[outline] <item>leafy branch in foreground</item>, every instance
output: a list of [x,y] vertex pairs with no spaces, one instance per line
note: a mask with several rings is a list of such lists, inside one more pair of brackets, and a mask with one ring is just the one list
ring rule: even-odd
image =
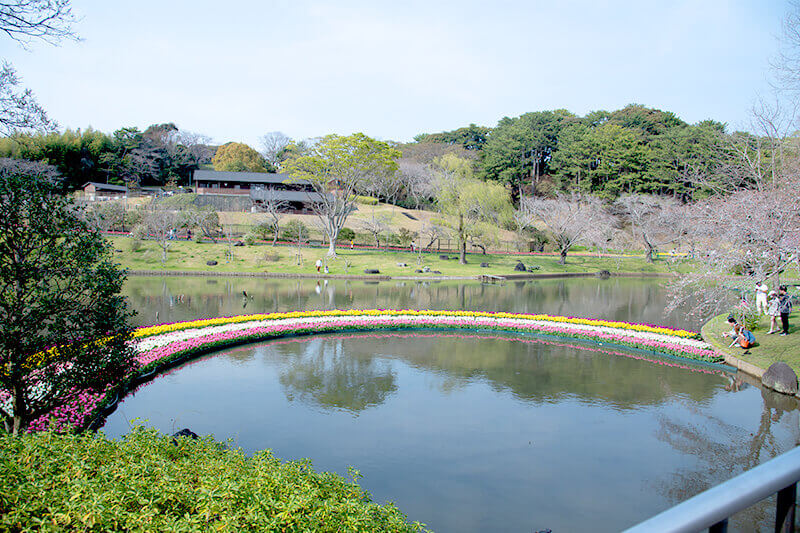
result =
[[99,390],[130,372],[134,364],[132,352],[126,342],[129,336],[128,316],[124,299],[119,293],[125,276],[112,262],[109,246],[99,233],[90,227],[72,201],[62,195],[52,167],[13,160],[0,160],[0,414],[6,431],[15,435],[25,430],[29,422],[84,390]]

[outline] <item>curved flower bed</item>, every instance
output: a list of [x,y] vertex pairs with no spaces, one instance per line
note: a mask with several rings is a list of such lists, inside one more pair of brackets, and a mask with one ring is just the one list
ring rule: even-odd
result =
[[245,315],[183,322],[140,328],[133,335],[140,368],[127,382],[104,392],[77,392],[66,404],[31,423],[29,431],[43,430],[53,424],[58,428],[69,426],[80,429],[85,428],[137,382],[145,381],[158,372],[200,355],[226,347],[292,335],[349,331],[421,329],[496,331],[585,340],[657,354],[710,363],[720,363],[721,357],[694,332],[651,325],[560,316],[461,311],[375,310],[334,310]]

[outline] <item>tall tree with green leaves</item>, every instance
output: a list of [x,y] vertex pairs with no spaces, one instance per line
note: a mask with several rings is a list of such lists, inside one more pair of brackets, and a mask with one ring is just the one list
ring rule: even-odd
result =
[[557,147],[559,133],[566,126],[577,121],[577,117],[565,110],[526,113],[516,118],[504,117],[493,130],[482,150],[481,165],[483,175],[488,179],[495,180],[508,184],[511,189],[512,199],[516,202],[524,184],[530,183],[535,190],[539,178],[546,173],[553,153]]
[[127,343],[130,332],[125,300],[119,293],[125,276],[112,261],[109,246],[99,233],[88,226],[70,199],[62,195],[52,168],[41,164],[6,159],[0,161],[0,413],[5,431],[17,435],[24,431],[30,422],[85,390],[99,391],[125,376],[135,365],[133,354]]
[[454,234],[458,244],[460,264],[466,264],[466,246],[471,236],[484,236],[492,227],[496,228],[511,220],[512,208],[507,188],[495,182],[484,182],[474,177],[472,162],[447,153],[436,163],[437,185],[436,201],[439,211],[447,217],[441,222]]
[[401,152],[387,143],[373,139],[362,133],[357,133],[348,136],[328,135],[316,143],[295,154],[288,160],[284,162],[284,169],[296,180],[309,180],[317,194],[312,197],[314,211],[319,218],[329,242],[328,256],[336,257],[335,246],[337,237],[347,218],[355,208],[355,198],[357,191],[365,189],[370,181],[398,171],[397,159],[401,156]]
[[252,172],[274,172],[275,169],[254,149],[247,145],[242,143],[230,142],[219,147],[212,160],[214,170],[219,171]]
[[638,192],[647,189],[647,182],[643,177],[647,167],[649,149],[634,131],[610,122],[606,122],[596,128],[588,128],[584,125],[575,126],[564,131],[558,152],[553,156],[551,167],[564,184],[575,183],[573,189],[612,199],[625,192]]

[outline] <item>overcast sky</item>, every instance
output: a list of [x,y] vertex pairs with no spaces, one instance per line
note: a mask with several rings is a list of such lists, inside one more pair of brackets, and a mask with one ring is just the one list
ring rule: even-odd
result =
[[92,127],[108,133],[125,125],[144,128],[153,123],[174,122],[181,128],[209,135],[217,142],[241,141],[258,148],[258,137],[276,129],[296,138],[361,131],[376,138],[404,141],[419,133],[454,129],[472,123],[494,126],[501,117],[562,107],[580,115],[597,109],[615,110],[631,102],[668,110],[690,123],[710,118],[740,129],[748,124],[748,110],[757,94],[768,94],[769,59],[776,54],[786,2],[770,0],[499,1],[303,1],[72,0],[79,22],[75,28],[84,41],[54,47],[37,43],[27,52],[8,39],[0,39],[0,55],[11,62],[48,112],[64,128]]

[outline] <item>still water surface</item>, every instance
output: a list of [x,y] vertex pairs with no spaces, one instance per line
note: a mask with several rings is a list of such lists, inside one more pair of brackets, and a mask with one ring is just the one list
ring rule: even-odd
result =
[[[111,415],[103,431],[114,437],[127,433],[131,420],[139,418],[167,433],[184,427],[233,442],[247,451],[270,448],[283,459],[311,458],[316,468],[346,474],[350,464],[362,472],[362,484],[377,501],[394,501],[412,519],[423,522],[436,531],[617,531],[793,447],[799,438],[796,403],[752,386],[731,387],[732,377],[639,360],[624,352],[606,353],[591,345],[578,346],[526,337],[460,333],[389,332],[294,338],[227,350],[188,364],[140,388]],[[125,289],[141,324],[241,313],[339,307],[486,309],[588,316],[697,328],[686,316],[663,317],[664,291],[654,280],[553,280],[486,286],[473,283],[418,284],[411,282],[334,282],[292,281],[190,278],[132,278]],[[768,530],[770,506],[763,505],[736,516],[732,531]],[[244,301],[242,290],[254,297]]]

